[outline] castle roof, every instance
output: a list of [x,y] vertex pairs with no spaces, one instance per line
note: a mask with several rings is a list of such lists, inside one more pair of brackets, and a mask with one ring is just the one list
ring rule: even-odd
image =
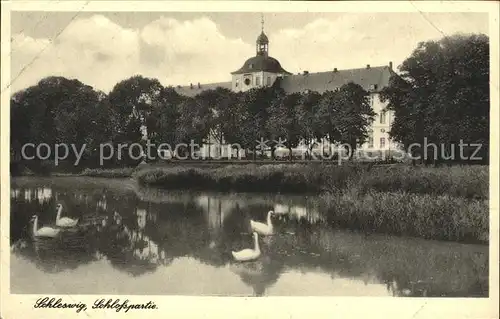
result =
[[[307,90],[320,92],[332,91],[350,82],[358,83],[365,91],[378,91],[388,86],[390,78],[394,71],[388,66],[378,66],[376,67],[369,67],[354,69],[341,70],[313,73],[306,73],[298,75],[288,75],[283,77],[280,82],[280,86],[288,93],[294,93],[303,92]],[[232,81],[227,82],[223,82],[204,84],[197,84],[173,87],[178,94],[186,96],[193,97],[206,90],[215,89],[219,87],[232,90]],[[253,58],[246,61],[252,61]],[[256,71],[254,66],[253,72]],[[283,70],[287,74],[291,74]]]
[[291,74],[291,73],[283,69],[279,61],[272,57],[265,55],[257,55],[246,60],[243,66],[238,70],[231,73],[232,74],[238,74],[258,72],[262,71],[266,72],[287,74]]
[[174,90],[180,95],[191,97],[193,97],[199,94],[204,91],[219,88],[217,87],[226,88],[230,90],[231,90],[232,86],[232,82],[231,81],[227,82],[223,82],[204,84],[194,84],[186,86],[180,86],[174,87]]
[[298,75],[284,76],[281,80],[280,86],[288,93],[304,92],[305,90],[316,91],[320,93],[327,91],[332,91],[351,81],[361,86],[368,91],[378,91],[389,85],[389,80],[393,72],[389,66],[369,67],[364,68],[341,70],[337,70],[325,72],[313,73],[306,73]]

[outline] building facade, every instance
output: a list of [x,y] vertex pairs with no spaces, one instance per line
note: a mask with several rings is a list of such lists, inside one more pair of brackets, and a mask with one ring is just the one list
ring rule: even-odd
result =
[[[368,141],[361,146],[360,150],[387,151],[398,148],[398,144],[392,141],[389,137],[390,126],[394,120],[394,112],[385,110],[387,104],[380,101],[380,91],[388,86],[390,77],[393,73],[392,62],[385,66],[377,66],[373,67],[369,65],[355,69],[339,70],[335,68],[329,71],[313,73],[305,72],[298,74],[293,74],[285,70],[278,60],[269,55],[269,39],[262,30],[256,41],[256,54],[246,60],[241,68],[231,73],[232,81],[206,84],[191,84],[187,86],[179,86],[174,89],[180,94],[193,97],[204,91],[220,87],[229,89],[235,92],[244,92],[254,88],[270,87],[280,78],[279,84],[286,93],[306,93],[310,91],[321,93],[328,91],[333,91],[350,82],[354,82],[370,93],[370,104],[376,115],[370,128]],[[207,139],[210,143],[202,148],[202,155],[217,154],[226,158],[229,154],[224,146],[224,141],[215,137],[219,134],[212,134]]]

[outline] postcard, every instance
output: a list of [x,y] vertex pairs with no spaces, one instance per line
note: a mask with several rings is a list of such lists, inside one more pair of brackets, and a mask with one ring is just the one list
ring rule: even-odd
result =
[[56,318],[61,317],[214,318],[498,318],[499,110],[499,2],[420,2],[142,1],[112,1],[31,2],[20,1],[2,2],[1,249],[1,318]]

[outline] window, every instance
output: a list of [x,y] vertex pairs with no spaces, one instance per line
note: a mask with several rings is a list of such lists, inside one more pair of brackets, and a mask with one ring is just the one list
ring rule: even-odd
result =
[[380,148],[385,148],[385,144],[386,140],[384,137],[381,137],[380,140]]
[[267,77],[267,85],[271,85],[271,77]]
[[374,140],[372,136],[371,135],[368,139],[368,146],[369,148],[373,148],[374,144]]
[[253,69],[253,65],[251,62],[249,65],[249,69]]
[[235,82],[235,87],[238,87],[239,85],[239,80],[238,78]]
[[370,104],[372,107],[372,109],[374,105],[376,100],[377,96],[376,94],[370,94]]
[[260,86],[260,78],[258,75],[255,79],[255,82],[257,86]]
[[251,84],[251,79],[250,78],[246,78],[244,81],[244,82],[247,86]]
[[386,122],[386,111],[382,111],[380,114],[380,124],[385,124]]

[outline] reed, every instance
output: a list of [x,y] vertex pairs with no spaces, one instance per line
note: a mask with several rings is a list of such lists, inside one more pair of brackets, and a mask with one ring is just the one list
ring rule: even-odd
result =
[[394,235],[404,235],[430,239],[469,242],[488,242],[489,234],[489,215],[488,200],[469,199],[447,195],[414,194],[406,192],[384,192],[372,191],[362,194],[355,188],[351,188],[341,193],[331,194],[323,194],[318,204],[320,211],[327,215],[329,222],[341,228],[357,229],[367,233],[386,233]]

